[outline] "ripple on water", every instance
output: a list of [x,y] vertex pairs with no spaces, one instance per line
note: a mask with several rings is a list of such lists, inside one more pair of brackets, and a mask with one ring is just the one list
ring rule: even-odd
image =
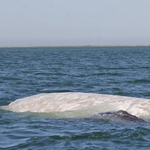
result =
[[[150,98],[149,91],[150,47],[91,47],[65,48],[60,47],[58,48],[0,48],[0,106],[7,105],[16,99],[40,93],[47,93],[67,91],[74,92],[89,92],[107,94],[138,97],[146,98]],[[149,150],[150,146],[150,128],[148,124],[124,124],[101,120],[69,119],[63,119],[53,118],[49,116],[26,113],[14,113],[0,110],[0,149],[9,150],[23,150],[21,149],[27,150],[34,149],[38,150],[45,149],[63,149],[67,150],[74,149],[102,149],[113,150],[120,149],[125,150],[129,149],[136,150]]]

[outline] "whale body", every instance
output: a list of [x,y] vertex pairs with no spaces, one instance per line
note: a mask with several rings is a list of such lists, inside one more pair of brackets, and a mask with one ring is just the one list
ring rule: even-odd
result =
[[45,93],[31,96],[19,99],[16,100],[12,102],[7,106],[1,106],[1,109],[3,109],[16,112],[24,112],[45,113],[53,113],[67,117],[79,117],[77,116],[85,117],[93,115],[98,113],[110,111],[117,111],[122,110],[127,112],[138,117],[145,117],[150,116],[150,100],[148,99],[137,98],[131,97],[120,96],[101,94],[89,93],[71,92],[67,92],[65,93]]

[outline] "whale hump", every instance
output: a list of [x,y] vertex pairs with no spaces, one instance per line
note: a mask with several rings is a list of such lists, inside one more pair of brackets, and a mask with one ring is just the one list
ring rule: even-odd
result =
[[121,110],[117,111],[110,112],[112,111],[106,112],[104,112],[93,115],[89,118],[93,119],[97,119],[108,120],[118,122],[123,122],[138,123],[147,123],[146,121],[133,115],[132,115],[125,111]]
[[[56,114],[63,117],[87,117],[96,114],[105,112],[115,112],[117,113],[112,113],[112,115],[119,116],[126,118],[126,113],[122,111],[125,111],[129,113],[127,118],[129,118],[129,114],[134,115],[141,118],[146,118],[144,117],[150,116],[150,100],[146,99],[130,97],[102,94],[89,93],[73,92],[65,92],[63,93],[47,93],[39,94],[19,99],[16,100],[12,102],[8,105],[4,107],[0,107],[4,109],[15,112],[22,112],[43,113],[52,113],[56,115]],[[121,112],[124,115],[121,116]],[[119,110],[123,110],[120,112]]]

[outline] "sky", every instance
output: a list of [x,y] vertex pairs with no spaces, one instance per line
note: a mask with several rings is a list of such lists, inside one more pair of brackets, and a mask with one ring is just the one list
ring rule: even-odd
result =
[[65,46],[88,45],[101,45],[99,46],[108,45],[150,45],[150,0],[0,0],[0,46]]

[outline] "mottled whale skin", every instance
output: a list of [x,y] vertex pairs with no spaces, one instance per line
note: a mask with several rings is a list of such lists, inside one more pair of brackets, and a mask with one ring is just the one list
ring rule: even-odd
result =
[[133,115],[132,115],[125,111],[121,110],[113,112],[108,111],[110,112],[104,112],[93,115],[90,117],[88,118],[93,119],[99,119],[112,121],[116,122],[120,122],[133,123],[147,123],[146,121]]
[[[63,93],[44,93],[31,96],[15,100],[8,105],[6,106],[1,106],[0,108],[3,109],[10,111],[17,112],[22,112],[43,113],[53,113],[58,114],[63,117],[87,117],[96,114],[101,113],[101,118],[103,112],[115,112],[111,115],[119,116],[120,112],[116,112],[120,110],[125,111],[132,115],[132,119],[134,120],[134,116],[141,118],[147,119],[149,117],[150,119],[150,100],[148,99],[137,98],[131,97],[112,95],[102,94],[89,93],[73,92],[65,92]],[[121,117],[125,117],[126,113],[122,112],[125,115]],[[131,116],[128,115],[128,118],[131,118]],[[109,113],[107,113],[108,117]]]

